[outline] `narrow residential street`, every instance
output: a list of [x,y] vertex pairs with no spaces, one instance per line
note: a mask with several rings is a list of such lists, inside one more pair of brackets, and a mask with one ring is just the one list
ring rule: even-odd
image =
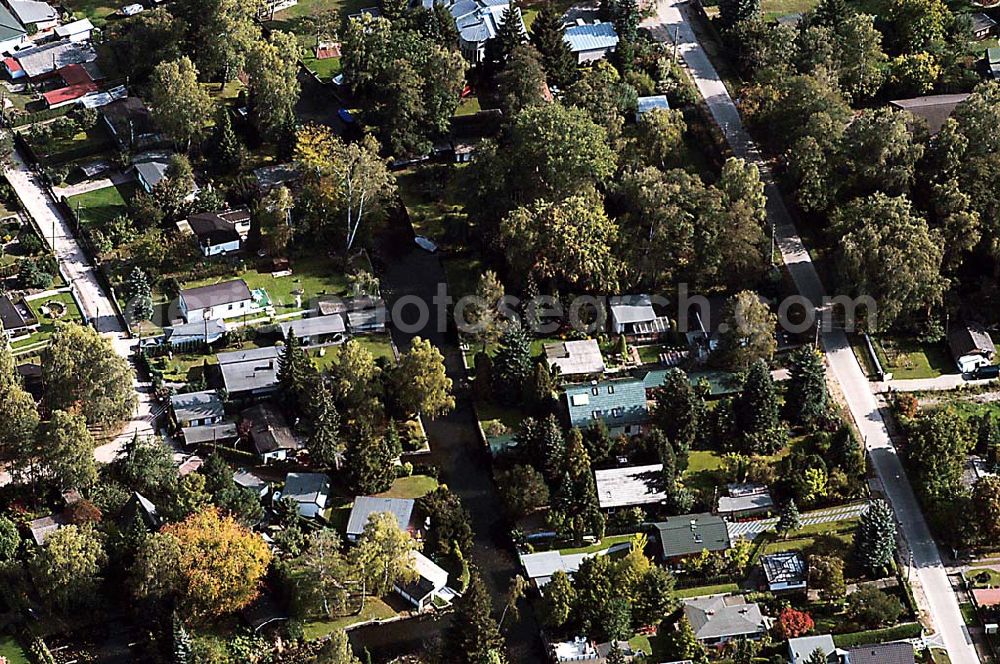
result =
[[[94,267],[89,264],[85,253],[74,237],[69,221],[62,216],[54,202],[47,194],[21,156],[15,151],[12,165],[5,170],[5,175],[28,213],[37,221],[46,244],[55,254],[63,276],[72,288],[83,313],[87,319],[101,334],[110,339],[116,353],[129,360],[135,344],[128,336],[115,312],[111,299],[101,286]],[[137,377],[134,384],[138,400],[138,406],[131,419],[115,438],[102,444],[95,449],[95,457],[99,462],[106,463],[114,459],[124,444],[137,433],[141,435],[153,433],[158,406],[153,400],[151,386]],[[0,471],[0,485],[10,483],[9,473]]]
[[[952,662],[970,664],[981,661],[970,639],[945,567],[897,453],[892,444],[870,385],[842,330],[834,330],[821,335],[832,376],[839,382],[885,491],[894,509],[917,572],[914,580],[919,587],[917,596],[926,598],[926,607],[935,631],[939,634]],[[757,164],[766,187],[768,217],[773,225],[783,260],[799,292],[816,307],[821,307],[826,293],[814,265],[797,232],[772,175],[749,134],[744,128],[736,105],[694,33],[688,14],[693,11],[684,0],[662,0],[656,15],[645,23],[661,41],[672,43],[676,35],[677,51],[684,60],[699,90],[735,154]]]
[[[399,329],[400,322],[416,320],[415,308],[403,308],[404,321],[392,320],[391,330],[394,342],[403,353],[416,335],[429,340],[444,354],[447,371],[454,382],[457,402],[456,410],[446,416],[425,422],[431,449],[430,461],[442,470],[441,480],[460,497],[463,504],[471,513],[474,539],[471,563],[480,571],[490,590],[496,615],[502,610],[511,581],[521,570],[511,545],[510,534],[493,481],[489,454],[479,438],[474,412],[465,387],[465,372],[461,351],[450,334],[438,329],[435,310],[431,301],[439,285],[447,282],[438,256],[415,248],[392,260],[383,274],[383,290],[390,308],[403,296],[415,296],[425,303],[432,315],[418,333],[406,333]],[[522,601],[520,621],[508,619],[502,627],[513,662],[526,663],[546,661],[537,623],[530,606]],[[392,638],[393,625],[386,625],[384,638]],[[435,636],[429,626],[424,638]],[[373,638],[372,630],[367,630],[365,638]]]

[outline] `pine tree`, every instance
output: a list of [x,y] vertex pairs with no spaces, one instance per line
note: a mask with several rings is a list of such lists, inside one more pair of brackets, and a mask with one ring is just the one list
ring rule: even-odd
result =
[[616,31],[619,36],[619,42],[615,52],[615,56],[624,72],[631,71],[634,63],[635,51],[635,45],[638,35],[638,27],[640,18],[637,0],[619,0],[617,4],[617,11],[614,21]]
[[751,365],[740,394],[734,402],[735,431],[740,432],[743,452],[749,454],[763,455],[772,454],[785,445],[787,433],[779,418],[779,406],[774,382],[767,364],[761,359]]
[[245,148],[239,140],[232,126],[228,107],[222,107],[217,116],[213,136],[211,154],[213,165],[219,172],[228,174],[241,171],[245,158]]
[[367,424],[357,424],[347,439],[346,464],[352,487],[358,495],[367,495],[388,490],[392,485],[395,475],[394,463],[399,453],[394,448],[398,446],[398,437],[392,438],[393,427],[383,436],[376,435]]
[[789,532],[801,529],[801,518],[796,504],[793,499],[789,499],[789,501],[782,507],[776,529],[779,533],[786,537]]
[[829,399],[822,356],[817,349],[804,345],[790,356],[790,374],[785,393],[785,415],[788,420],[802,425],[810,429],[815,429],[822,424],[828,413],[829,407]]
[[307,398],[314,384],[317,373],[315,366],[305,351],[301,346],[293,331],[289,329],[279,360],[277,376],[279,387],[287,407],[294,411],[301,413],[306,410]]
[[997,459],[996,451],[998,443],[1000,443],[1000,432],[990,412],[985,412],[979,420],[979,424],[977,432],[976,453],[982,455],[990,463],[995,464]]
[[593,535],[599,539],[604,537],[605,519],[600,509],[594,478],[589,457],[583,444],[582,435],[578,429],[572,429],[567,436],[565,459],[562,478],[553,503],[553,516],[558,522],[560,534],[580,543],[586,535]]
[[489,593],[478,570],[472,568],[468,587],[455,604],[454,616],[451,624],[445,632],[443,640],[442,657],[443,664],[482,664],[486,662],[507,662],[504,643],[497,624],[492,615],[492,604]]
[[495,37],[487,41],[485,49],[485,60],[493,75],[502,70],[516,47],[524,42],[525,34],[520,9],[513,5],[509,5],[502,13],[500,23],[497,27],[497,32]]
[[525,331],[517,322],[508,325],[501,336],[498,347],[493,359],[495,394],[500,401],[507,403],[519,403],[523,397],[527,382],[532,372],[532,360],[530,346],[530,339]]
[[677,475],[676,456],[673,447],[670,442],[666,437],[661,435],[657,441],[657,448],[662,466],[662,475],[664,487],[667,493],[670,494],[676,489]]
[[805,664],[828,664],[829,658],[825,651],[821,648],[816,648],[810,655]]
[[853,10],[849,6],[845,0],[820,0],[812,12],[811,20],[811,24],[819,25],[829,27],[836,30],[853,14]]
[[863,477],[865,470],[865,462],[864,455],[859,442],[851,429],[845,425],[840,428],[832,437],[829,452],[830,458],[836,466],[840,468],[849,479],[856,481]]
[[172,615],[173,655],[173,664],[192,664],[194,660],[190,636],[175,611]]
[[527,458],[533,459],[540,467],[548,483],[554,483],[563,473],[566,450],[566,446],[561,427],[553,414],[543,419],[527,418],[522,421],[521,425],[515,436],[518,448],[523,451]]
[[719,5],[719,19],[723,29],[728,29],[740,22],[754,18],[759,17],[761,11],[760,4],[760,0],[720,0]]
[[538,415],[543,416],[551,412],[553,405],[553,396],[555,392],[555,387],[547,361],[536,361],[533,373],[526,390],[526,402]]
[[319,380],[315,391],[309,403],[311,414],[311,433],[307,443],[307,448],[312,460],[326,467],[340,467],[344,448],[340,435],[341,420],[335,404],[333,392],[326,380]]
[[678,453],[678,468],[681,472],[686,469],[688,452],[703,430],[706,418],[706,408],[704,400],[691,384],[686,373],[679,369],[671,369],[664,377],[663,385],[654,392],[655,403],[653,413],[654,425],[666,434]]
[[885,500],[877,499],[872,501],[860,520],[855,540],[857,559],[862,568],[872,577],[879,577],[891,566],[896,546],[896,522],[891,508]]
[[541,55],[542,62],[549,83],[564,89],[575,80],[577,72],[576,61],[570,49],[563,36],[564,32],[562,22],[552,3],[545,3],[535,18],[531,30],[530,40]]

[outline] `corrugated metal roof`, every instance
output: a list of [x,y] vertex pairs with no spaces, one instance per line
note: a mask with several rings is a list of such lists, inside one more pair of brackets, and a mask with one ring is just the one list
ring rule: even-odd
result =
[[565,30],[564,39],[569,45],[572,52],[578,52],[609,49],[615,47],[619,40],[614,27],[612,23],[598,23],[579,26],[571,26]]

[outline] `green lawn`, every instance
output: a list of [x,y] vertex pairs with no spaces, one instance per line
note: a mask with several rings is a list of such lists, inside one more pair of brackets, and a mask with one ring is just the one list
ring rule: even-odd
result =
[[991,568],[974,568],[966,571],[966,577],[970,585],[974,588],[1000,588],[1000,572]]
[[277,314],[288,313],[295,310],[295,296],[292,291],[302,290],[302,307],[308,306],[309,299],[321,295],[348,295],[348,285],[346,277],[336,268],[328,258],[321,256],[312,256],[291,259],[292,276],[275,277],[268,273],[262,273],[252,268],[240,273],[199,280],[183,284],[186,289],[241,278],[245,280],[250,289],[264,289],[268,294]]
[[109,142],[107,135],[100,127],[96,126],[87,131],[80,131],[73,135],[62,138],[55,138],[45,144],[38,144],[32,141],[30,133],[25,129],[21,130],[22,135],[31,145],[36,154],[46,163],[61,163],[66,159],[60,159],[60,155],[71,150],[75,152],[80,151],[77,156],[87,153],[93,154],[102,150]]
[[62,4],[71,10],[76,18],[90,18],[96,27],[100,27],[107,21],[107,17],[116,12],[119,7],[127,3],[109,3],[105,0],[68,0]]
[[450,239],[464,235],[463,230],[468,224],[468,217],[464,210],[463,190],[463,164],[431,164],[418,166],[397,174],[396,179],[400,196],[409,216],[415,234],[429,237],[440,245],[447,245]]
[[304,54],[302,60],[306,67],[324,81],[328,81],[340,73],[342,69],[340,58],[329,58],[321,60],[316,59],[311,50]]
[[73,196],[67,199],[68,205],[76,211],[80,219],[81,224],[103,226],[115,218],[127,213],[127,200],[131,199],[138,189],[138,184],[133,185],[112,186]]
[[477,113],[481,110],[481,106],[478,97],[474,96],[463,98],[461,101],[455,112],[455,116],[473,115]]
[[761,11],[766,21],[789,14],[798,13],[805,13],[812,9],[818,4],[818,0],[762,0],[761,5]]
[[630,542],[632,538],[631,534],[608,536],[604,538],[599,542],[585,547],[578,547],[574,548],[560,549],[560,553],[566,555],[590,553],[595,553],[599,551],[607,549],[613,545]]
[[830,550],[825,553],[848,559],[853,543],[854,531],[859,520],[853,519],[805,526],[800,529],[789,534],[787,538],[779,538],[772,534],[768,537],[776,538],[765,545],[762,553],[770,554],[788,551],[805,551],[815,546],[819,540],[822,547]]
[[675,592],[679,599],[684,599],[701,596],[728,593],[734,593],[739,591],[739,586],[734,583],[729,583],[725,584],[721,584],[680,589]]
[[974,606],[969,601],[964,603],[960,603],[959,607],[965,624],[970,627],[975,627],[979,625],[979,619]]
[[690,452],[688,459],[688,467],[683,474],[683,483],[689,488],[709,493],[722,482],[723,456],[713,451],[695,450]]
[[[395,357],[389,335],[360,335],[350,338],[369,351],[376,359],[383,357],[395,363]],[[333,346],[309,351],[318,369],[322,371],[330,367],[337,358],[339,351],[339,347]],[[323,355],[319,355],[322,349]]]
[[394,617],[396,613],[385,601],[376,597],[369,597],[366,601],[365,606],[360,614],[325,620],[314,620],[305,622],[303,626],[305,640],[315,640],[321,638],[338,629],[344,629],[353,625],[377,619],[386,619]]
[[328,9],[336,10],[345,21],[347,16],[364,8],[378,4],[369,0],[299,0],[297,4],[274,15],[273,20],[264,22],[269,28],[292,33],[299,37],[299,41],[305,46],[312,46],[315,42],[315,34],[309,30],[308,17]]
[[[60,293],[28,302],[27,305],[39,322],[39,326],[35,332],[27,338],[12,343],[12,348],[16,351],[49,339],[54,332],[58,322],[82,322],[82,315],[70,293]],[[65,313],[57,319],[50,316],[45,316],[41,314],[40,308],[50,302],[58,302],[66,307]]]
[[933,344],[923,343],[913,339],[880,339],[876,344],[876,350],[884,370],[893,374],[894,379],[915,379],[934,378],[947,373],[956,373],[957,370],[943,342]]
[[408,499],[416,499],[422,497],[435,490],[439,485],[438,481],[432,477],[424,475],[415,475],[407,477],[397,478],[390,489],[382,493],[376,494],[378,497]]
[[13,637],[9,636],[0,637],[0,657],[6,658],[8,664],[30,664],[31,661],[27,653]]
[[162,371],[164,381],[169,382],[189,383],[198,379],[204,374],[204,368],[206,364],[211,365],[218,363],[214,355],[174,354],[172,358],[167,356],[153,358],[149,361],[153,368]]

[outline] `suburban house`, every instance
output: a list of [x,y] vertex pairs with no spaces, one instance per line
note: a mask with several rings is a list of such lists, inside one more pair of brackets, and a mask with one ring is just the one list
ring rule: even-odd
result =
[[844,651],[838,651],[830,634],[792,638],[788,640],[788,658],[791,664],[807,664],[812,654],[818,650],[826,656],[828,662],[832,661],[838,664],[840,660],[838,654]]
[[[10,53],[28,41],[27,31],[23,27],[6,7],[0,5],[0,53]],[[15,79],[25,75],[18,62],[12,57],[6,57],[4,63],[8,75]]]
[[170,399],[174,419],[178,426],[184,428],[215,424],[221,422],[225,415],[222,401],[215,391],[202,391],[198,392],[172,395]]
[[577,554],[563,554],[556,550],[532,553],[520,554],[520,561],[525,570],[526,576],[540,592],[544,594],[544,587],[550,582],[552,577],[557,571],[561,571],[571,576],[578,570],[582,562],[593,555],[585,553]]
[[564,32],[564,39],[569,46],[571,51],[576,58],[578,64],[584,64],[602,59],[616,50],[619,39],[613,24],[609,22],[599,22],[591,24],[584,23],[567,27]]
[[158,529],[162,521],[156,506],[148,499],[138,492],[133,492],[131,497],[122,510],[118,518],[119,523],[125,526],[129,526],[141,523],[148,531],[154,531]]
[[280,349],[276,347],[261,348],[221,353],[216,356],[222,374],[223,384],[230,398],[239,399],[263,397],[276,391],[278,387],[277,373]]
[[221,340],[227,330],[224,321],[217,319],[204,319],[190,323],[183,323],[163,328],[163,335],[158,341],[158,343],[168,344],[175,347],[193,343],[213,344]]
[[264,402],[242,412],[242,419],[249,424],[249,434],[252,445],[265,464],[274,461],[285,461],[290,457],[294,457],[304,446],[303,442],[294,434],[286,419],[282,414],[273,404]]
[[183,477],[192,473],[200,469],[204,464],[204,459],[196,455],[186,455],[178,459],[175,454],[175,461],[180,461],[177,470],[178,476]]
[[254,492],[260,498],[264,498],[270,489],[270,483],[265,480],[251,470],[243,469],[236,469],[233,474],[233,479],[237,486]]
[[670,110],[669,102],[666,95],[653,95],[651,96],[644,96],[638,97],[637,109],[635,118],[637,122],[647,113],[658,110]]
[[84,18],[55,27],[54,33],[58,39],[68,39],[73,42],[81,42],[90,40],[94,27],[89,18]]
[[97,53],[91,45],[66,39],[35,46],[18,51],[5,61],[5,65],[9,74],[15,79],[23,77],[34,80],[48,76],[71,64],[82,64],[94,62],[97,58]]
[[372,496],[357,496],[354,501],[347,524],[346,535],[348,541],[355,542],[363,532],[372,514],[381,513],[387,513],[394,516],[401,531],[410,531],[412,526],[411,522],[415,503],[414,499],[387,498]]
[[283,337],[287,337],[290,331],[300,340],[303,345],[310,346],[317,345],[327,342],[337,343],[344,340],[346,332],[344,316],[336,314],[334,315],[310,317],[281,323],[279,328]]
[[[527,33],[519,8],[511,6],[509,0],[456,0],[446,5],[455,22],[459,35],[459,44],[462,55],[472,63],[479,63],[484,59],[486,42],[496,36],[506,10],[511,8],[513,18],[519,22],[522,35]],[[433,10],[433,1],[426,0],[423,5]]]
[[48,108],[53,109],[78,103],[83,97],[99,90],[99,85],[95,82],[95,78],[102,78],[103,74],[93,75],[96,67],[77,64],[70,64],[57,70],[56,74],[63,81],[63,87],[42,93],[42,98]]
[[563,400],[566,408],[570,426],[584,428],[597,420],[603,420],[612,434],[638,435],[649,418],[649,413],[644,382],[638,378],[597,381],[588,384],[566,385],[563,389]]
[[707,645],[723,644],[735,639],[756,639],[766,634],[770,626],[769,621],[762,613],[758,603],[747,603],[744,597],[739,595],[716,595],[714,596],[684,600],[683,611],[691,625],[697,639]]
[[932,135],[937,134],[958,105],[963,102],[970,96],[967,92],[959,94],[952,94],[936,95],[890,101],[891,105],[897,108],[908,112],[916,122],[924,122]]
[[667,498],[663,487],[662,464],[649,465],[599,470],[594,471],[599,504],[602,509],[609,509],[662,503]]
[[8,295],[0,295],[0,322],[2,322],[3,330],[8,339],[12,341],[29,336],[37,329],[39,323],[22,299],[15,301]]
[[50,31],[59,24],[59,15],[57,10],[47,3],[36,0],[5,0],[5,3],[21,24],[30,32],[33,26],[35,33]]
[[975,12],[969,16],[972,26],[972,33],[975,39],[980,41],[989,38],[993,34],[998,23],[988,15],[982,12]]
[[844,660],[846,664],[915,664],[915,655],[913,645],[907,641],[853,647],[848,649]]
[[282,498],[290,498],[298,504],[299,514],[306,518],[316,518],[326,507],[330,491],[330,485],[329,478],[323,473],[289,473],[286,477],[284,488],[281,492],[275,494],[276,501]]
[[951,352],[959,369],[963,373],[972,373],[978,368],[992,364],[996,354],[996,348],[988,332],[980,325],[976,323],[967,323],[954,326],[949,332],[948,341]]
[[256,313],[257,309],[251,290],[242,278],[214,284],[182,290],[180,294],[179,305],[181,313],[187,323],[211,319],[222,319],[238,317],[247,314]]
[[610,327],[612,333],[625,336],[634,341],[655,341],[671,331],[670,319],[665,316],[658,316],[653,308],[651,295],[645,294],[636,294],[611,297],[609,301]]
[[29,522],[27,526],[33,541],[39,546],[43,546],[47,537],[68,524],[62,514],[54,514],[48,516],[35,519]]
[[544,344],[544,350],[547,362],[552,370],[562,376],[583,376],[604,374],[605,366],[598,341],[594,339],[581,340],[552,342]]
[[228,254],[239,251],[249,232],[250,226],[250,213],[246,210],[236,210],[194,214],[177,222],[177,228],[182,234],[192,235],[196,238],[202,253],[205,257]]
[[253,175],[262,191],[265,193],[279,186],[289,186],[301,179],[302,175],[294,164],[279,164],[260,167],[252,171]]
[[731,546],[728,524],[720,517],[705,513],[669,517],[655,524],[664,562],[669,563],[679,561],[692,555],[699,554],[703,551],[716,552],[728,550]]
[[126,97],[112,101],[101,108],[101,117],[106,127],[119,148],[123,150],[140,150],[148,148],[163,142],[163,137],[156,129],[149,110],[139,97]]
[[717,514],[732,519],[737,519],[766,514],[775,506],[767,486],[750,483],[735,483],[727,485],[727,495],[718,497]]
[[623,641],[600,643],[595,643],[584,637],[575,637],[572,641],[557,642],[549,643],[549,649],[553,658],[556,663],[569,662],[587,662],[593,664],[604,664],[607,660],[608,656],[615,644],[617,644],[626,661],[631,661],[640,654],[633,649],[628,642]]
[[[152,151],[139,154],[133,157],[132,162],[137,181],[146,193],[153,193],[154,188],[167,177],[172,153],[159,151]],[[196,183],[183,199],[188,202],[193,201],[200,188]]]
[[185,446],[214,445],[221,444],[226,445],[236,442],[239,437],[237,426],[232,422],[220,422],[220,423],[187,427],[183,427],[181,431]]
[[421,611],[430,607],[437,596],[446,588],[448,580],[448,572],[418,551],[414,550],[411,553],[413,568],[417,575],[414,580],[406,582],[398,582],[393,585],[395,591]]
[[761,563],[768,588],[771,592],[785,592],[806,590],[807,584],[807,566],[804,556],[799,551],[788,551],[762,556]]
[[368,333],[375,334],[385,332],[388,315],[388,311],[383,300],[377,299],[372,307],[353,310],[349,310],[346,314],[347,320],[347,326],[351,334],[364,334]]

